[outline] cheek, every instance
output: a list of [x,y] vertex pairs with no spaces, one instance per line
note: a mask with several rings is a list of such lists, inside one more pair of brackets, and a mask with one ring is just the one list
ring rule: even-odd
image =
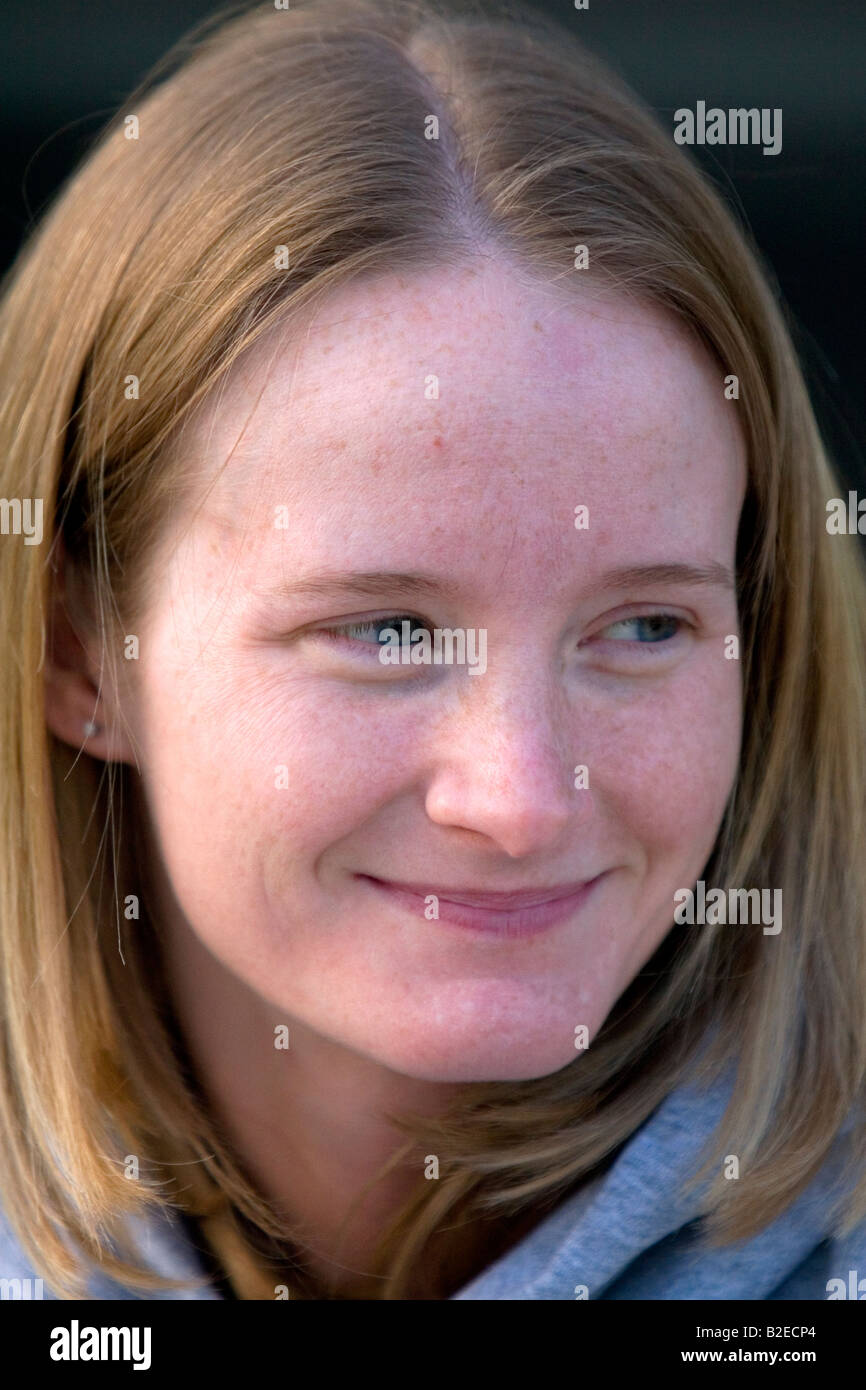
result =
[[163,844],[182,873],[191,859],[200,867],[217,864],[221,873],[240,877],[267,858],[285,867],[293,860],[313,856],[355,830],[405,787],[424,722],[419,714],[381,697],[367,700],[355,690],[328,690],[292,677],[277,654],[242,656],[213,652],[211,661],[157,659],[143,674],[143,707],[148,711],[141,739],[145,783]]
[[686,860],[710,852],[736,776],[741,740],[741,701],[738,663],[724,663],[721,671],[712,663],[641,697],[627,707],[599,716],[594,754],[598,800],[649,851],[665,851]]

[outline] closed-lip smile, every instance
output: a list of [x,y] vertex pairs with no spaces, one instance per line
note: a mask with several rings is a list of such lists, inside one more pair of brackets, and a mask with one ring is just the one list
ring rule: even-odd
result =
[[[478,891],[467,888],[439,887],[430,883],[407,883],[381,879],[360,873],[359,878],[400,903],[423,921],[442,922],[510,938],[533,935],[566,920],[579,909],[602,874],[576,882],[514,891]],[[431,911],[431,899],[436,901]]]
[[373,879],[373,881],[423,897],[433,894],[439,899],[471,906],[485,907],[505,911],[517,908],[532,906],[573,896],[594,880],[587,879],[562,885],[518,891],[487,891],[481,892],[470,889],[438,887],[432,884],[408,883],[390,880]]

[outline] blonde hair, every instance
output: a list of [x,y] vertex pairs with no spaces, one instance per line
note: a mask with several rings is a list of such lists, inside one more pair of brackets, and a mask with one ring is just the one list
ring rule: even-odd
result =
[[[837,490],[771,281],[724,202],[635,96],[569,34],[529,11],[409,0],[295,0],[288,11],[248,5],[219,14],[176,47],[133,95],[60,194],[6,276],[0,313],[0,496],[45,499],[46,547],[0,539],[0,630],[4,642],[0,859],[0,1200],[29,1258],[60,1297],[82,1297],[83,1259],[135,1289],[179,1287],[148,1272],[129,1237],[130,1219],[177,1207],[204,1218],[229,1209],[275,1238],[287,1236],[219,1133],[177,1039],[160,964],[158,923],[127,921],[122,904],[147,881],[135,861],[135,772],[76,753],[45,730],[43,676],[59,553],[89,577],[109,661],[147,601],[146,561],[184,482],[165,445],[243,351],[272,325],[359,274],[462,263],[488,244],[566,288],[577,243],[587,244],[596,281],[661,306],[688,323],[739,387],[738,413],[748,448],[749,481],[738,545],[745,721],[740,770],[705,878],[715,884],[762,884],[784,890],[785,930],[779,939],[736,926],[670,933],[574,1064],[541,1080],[469,1085],[447,1116],[401,1118],[404,1131],[440,1157],[440,1181],[424,1183],[382,1237],[382,1298],[402,1298],[414,1265],[456,1213],[494,1216],[541,1209],[604,1164],[695,1064],[708,1080],[735,1064],[732,1097],[702,1171],[735,1151],[748,1181],[726,1184],[719,1172],[707,1191],[708,1238],[720,1243],[749,1237],[778,1216],[819,1170],[842,1123],[862,1099],[866,1054],[865,842],[866,581],[855,539],[826,535],[825,503]],[[840,1215],[840,1234],[866,1215],[866,1173]],[[140,1181],[123,1176],[126,1156],[142,1155]],[[128,375],[141,379],[140,398],[127,399]]]

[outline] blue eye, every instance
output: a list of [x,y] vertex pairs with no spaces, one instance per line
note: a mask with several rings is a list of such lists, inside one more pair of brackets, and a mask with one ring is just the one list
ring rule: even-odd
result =
[[654,614],[647,616],[637,616],[624,619],[610,625],[601,635],[606,635],[620,630],[620,635],[615,636],[612,640],[635,640],[639,643],[653,643],[664,642],[677,635],[681,629],[683,620],[669,614]]
[[376,652],[383,647],[379,633],[387,629],[395,630],[402,646],[402,623],[407,620],[410,625],[409,631],[410,643],[414,631],[420,629],[430,631],[429,626],[408,614],[396,614],[381,618],[317,629],[317,634],[326,636],[337,642],[341,641],[366,645]]

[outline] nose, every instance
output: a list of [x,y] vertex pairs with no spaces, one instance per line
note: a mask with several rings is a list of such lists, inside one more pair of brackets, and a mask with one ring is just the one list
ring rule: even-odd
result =
[[463,682],[458,707],[436,724],[432,734],[434,771],[426,791],[425,812],[435,824],[481,835],[510,857],[516,859],[552,850],[562,838],[589,824],[594,815],[593,793],[589,787],[575,788],[575,767],[585,764],[572,709],[553,681],[537,673],[527,676],[524,662],[522,671],[491,673]]

